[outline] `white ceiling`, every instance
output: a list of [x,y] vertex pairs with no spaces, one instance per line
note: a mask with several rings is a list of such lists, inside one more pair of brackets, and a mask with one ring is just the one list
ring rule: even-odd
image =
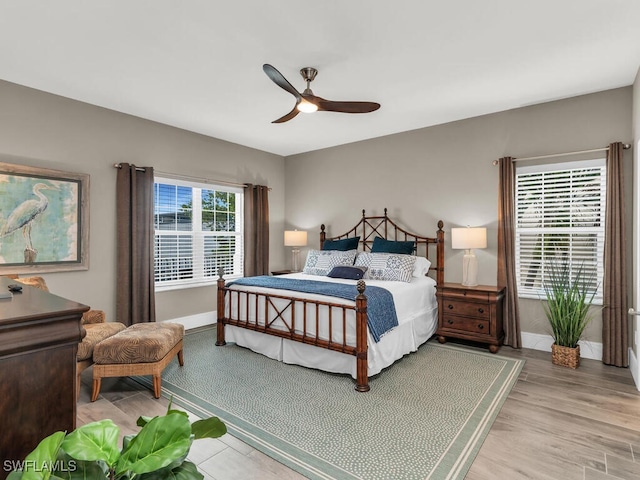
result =
[[[640,0],[323,0],[235,0],[0,0],[0,78],[5,80],[247,146],[285,156],[523,106],[632,84],[640,63]],[[300,92],[305,86],[298,69],[311,65],[320,71],[311,87],[316,95],[332,100],[376,101],[383,106],[374,113],[353,115],[328,112],[301,114],[285,124],[270,123],[292,109],[295,98],[271,82],[261,69],[264,62],[274,65]]]

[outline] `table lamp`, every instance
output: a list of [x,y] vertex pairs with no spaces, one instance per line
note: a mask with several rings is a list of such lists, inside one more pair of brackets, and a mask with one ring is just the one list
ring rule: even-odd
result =
[[472,249],[487,248],[486,228],[478,227],[464,227],[460,228],[451,228],[452,249],[465,249],[463,261],[463,277],[462,286],[477,286],[477,260]]
[[292,271],[296,272],[300,271],[299,263],[299,259],[300,249],[297,247],[306,246],[307,244],[307,231],[302,231],[295,230],[291,231],[284,231],[284,245],[287,246],[292,247],[293,267]]

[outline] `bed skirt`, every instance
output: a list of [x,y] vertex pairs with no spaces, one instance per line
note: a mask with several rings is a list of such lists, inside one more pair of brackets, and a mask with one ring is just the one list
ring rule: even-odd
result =
[[[353,355],[322,349],[309,345],[233,326],[227,325],[225,329],[226,342],[232,342],[273,359],[287,363],[339,374],[348,374],[356,378],[356,366]],[[369,333],[368,340],[368,378],[375,375],[405,355],[415,351],[433,335],[437,328],[437,306],[429,312],[399,325],[387,333],[376,344]]]

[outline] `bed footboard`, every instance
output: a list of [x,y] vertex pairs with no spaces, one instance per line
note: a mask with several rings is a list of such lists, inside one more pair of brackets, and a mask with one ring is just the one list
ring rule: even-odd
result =
[[[356,305],[343,304],[313,300],[291,296],[228,288],[221,273],[217,282],[217,334],[216,347],[225,345],[225,325],[230,325],[355,356],[356,366],[356,390],[360,392],[369,391],[368,376],[368,338],[366,285],[363,280],[358,281],[357,288],[358,294],[354,300]],[[355,318],[355,341],[348,339],[348,325]]]

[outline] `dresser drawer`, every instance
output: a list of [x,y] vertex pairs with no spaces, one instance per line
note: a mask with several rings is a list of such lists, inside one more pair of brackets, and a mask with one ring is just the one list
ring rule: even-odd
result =
[[452,330],[470,332],[476,334],[487,335],[491,335],[490,322],[487,320],[482,320],[474,318],[464,317],[460,317],[452,315],[447,315],[446,312],[443,316],[443,325],[441,325],[441,329],[450,329]]
[[484,320],[490,320],[490,307],[488,304],[476,303],[471,302],[454,300],[449,298],[443,298],[443,311],[446,316],[451,314],[458,315],[462,315]]

